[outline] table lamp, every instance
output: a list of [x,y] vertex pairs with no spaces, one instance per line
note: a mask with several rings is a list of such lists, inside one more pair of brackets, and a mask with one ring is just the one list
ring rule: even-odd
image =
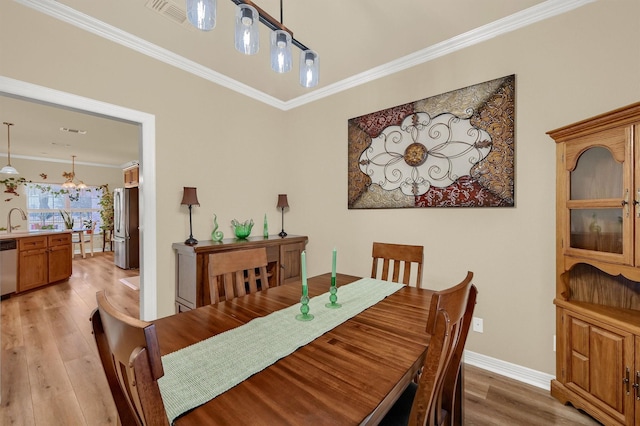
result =
[[289,207],[286,194],[279,194],[278,197],[277,208],[281,208],[282,214],[282,230],[278,235],[283,238],[287,236],[287,234],[284,230],[284,209],[288,207]]
[[193,237],[192,232],[192,205],[200,206],[197,198],[196,187],[184,187],[183,192],[183,197],[181,205],[188,205],[189,211],[190,237],[185,241],[185,245],[196,245],[199,241]]

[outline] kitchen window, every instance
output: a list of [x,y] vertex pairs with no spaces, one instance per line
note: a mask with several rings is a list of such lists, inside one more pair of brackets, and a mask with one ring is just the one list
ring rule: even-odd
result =
[[64,189],[61,184],[37,183],[27,183],[26,187],[28,226],[30,231],[48,229],[65,230],[65,223],[61,212],[68,212],[73,220],[73,229],[90,228],[89,219],[95,225],[95,229],[100,229],[100,201],[103,194],[103,187],[89,186],[85,189]]

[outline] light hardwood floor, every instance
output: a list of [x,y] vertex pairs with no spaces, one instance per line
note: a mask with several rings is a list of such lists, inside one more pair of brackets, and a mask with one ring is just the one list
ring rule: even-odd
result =
[[[92,258],[73,260],[73,275],[69,280],[1,301],[1,378],[0,425],[29,425],[56,426],[117,424],[116,412],[98,357],[90,327],[89,316],[96,305],[95,292],[105,288],[111,302],[134,317],[139,315],[139,292],[121,283],[120,278],[137,275],[137,271],[124,271],[114,266],[112,255],[98,253]],[[470,366],[465,367],[465,425],[598,425],[593,419],[569,406],[564,406],[549,396],[549,392]]]

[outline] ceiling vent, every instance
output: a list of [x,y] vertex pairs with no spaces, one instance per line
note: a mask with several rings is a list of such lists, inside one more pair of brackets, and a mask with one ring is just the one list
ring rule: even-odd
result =
[[179,3],[172,0],[150,0],[146,3],[146,7],[160,14],[170,20],[180,25],[187,27],[194,27],[187,21],[185,6],[183,1]]
[[83,135],[87,133],[87,131],[86,130],[72,129],[73,128],[60,127],[60,131],[71,133],[81,134]]

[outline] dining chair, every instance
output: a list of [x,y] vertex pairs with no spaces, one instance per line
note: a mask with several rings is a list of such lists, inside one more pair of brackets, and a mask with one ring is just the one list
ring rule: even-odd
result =
[[262,248],[209,254],[209,302],[214,303],[239,297],[265,289],[269,286],[267,270],[267,257],[266,248]]
[[412,382],[395,403],[380,424],[385,426],[396,425],[445,425],[462,424],[463,419],[454,419],[455,406],[461,406],[462,401],[456,400],[456,388],[461,385],[460,367],[464,348],[472,319],[477,296],[477,288],[472,284],[473,272],[468,272],[466,278],[460,283],[448,289],[436,292],[432,297],[426,330],[431,336],[421,375],[419,376],[417,384]]
[[[402,283],[408,285],[410,281],[411,270],[412,264],[417,264],[417,270],[416,285],[419,289],[422,285],[423,246],[393,244],[373,242],[372,254],[373,260],[371,278],[376,278],[396,282],[400,282],[400,271],[402,271]],[[380,259],[382,262],[381,274],[378,274]]]
[[117,310],[107,299],[104,291],[98,291],[96,297],[98,306],[93,312],[91,317],[93,332],[101,362],[118,412],[119,424],[144,426],[168,425],[168,420],[157,381],[164,373],[154,324],[136,319]]

